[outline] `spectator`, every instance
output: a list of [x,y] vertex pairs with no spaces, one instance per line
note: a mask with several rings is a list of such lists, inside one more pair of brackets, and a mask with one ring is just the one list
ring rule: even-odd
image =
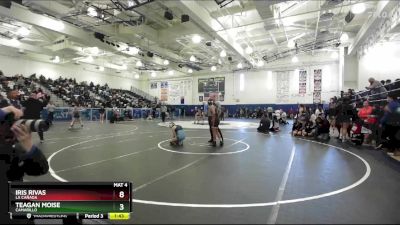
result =
[[52,102],[53,101],[49,101],[46,107],[47,111],[48,109],[48,114],[47,121],[49,124],[50,125],[54,124],[53,123],[54,116],[55,106]]
[[389,151],[389,152],[393,152],[395,156],[399,156],[400,154],[400,106],[399,102],[395,99],[393,95],[389,94],[387,98],[387,102],[388,102],[384,109],[385,112],[383,117],[381,118],[380,122],[380,126],[384,126],[384,134],[385,132],[387,138],[385,147],[387,147]]
[[[42,100],[38,100],[37,95],[36,96],[33,92],[26,102],[22,102],[22,106],[24,107],[24,114],[23,119],[32,119],[37,120],[35,119],[40,119],[40,114],[43,109],[47,104],[46,103],[41,101]],[[43,143],[44,139],[43,131],[39,130],[38,133],[40,139],[40,143]]]
[[351,105],[350,99],[346,96],[339,101],[339,103],[336,108],[337,112],[336,123],[339,123],[341,128],[340,127],[339,139],[341,139],[343,143],[344,142],[350,139],[348,131],[352,117],[353,117],[353,108]]
[[371,85],[365,88],[368,90],[370,90],[370,95],[371,93],[370,99],[381,99],[386,98],[387,94],[386,93],[387,91],[385,87],[383,86],[384,82],[384,80],[382,85],[382,83],[378,81],[373,78],[369,78],[368,80],[370,84]]
[[267,116],[266,116],[263,114],[260,121],[259,128],[258,126],[257,131],[263,133],[267,133],[268,135],[270,126],[270,121]]
[[[362,108],[358,111],[358,116],[363,123],[365,127],[371,130],[373,134],[375,133],[375,129],[376,119],[372,114],[373,110],[373,107],[369,105],[368,101],[365,101]],[[364,137],[364,144],[369,145],[371,141],[370,135],[366,134]]]
[[315,134],[316,138],[320,140],[329,140],[329,132],[330,126],[329,122],[326,118],[318,117],[317,117],[316,121],[316,125]]

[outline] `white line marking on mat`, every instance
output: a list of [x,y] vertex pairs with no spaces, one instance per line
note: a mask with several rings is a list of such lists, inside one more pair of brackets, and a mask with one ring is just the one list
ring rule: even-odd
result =
[[228,146],[226,147],[231,147],[236,144],[240,143],[247,138],[242,138],[244,139],[239,140]]
[[[278,202],[262,202],[258,203],[236,204],[195,204],[187,203],[171,202],[167,202],[144,200],[132,198],[132,202],[141,204],[156,205],[160,206],[177,207],[204,208],[238,208],[259,207],[272,206],[278,204],[288,204],[314,200],[336,195],[347,191],[357,187],[367,180],[371,173],[371,168],[367,161],[360,156],[345,149],[336,146],[318,142],[314,142],[321,145],[328,146],[345,152],[359,159],[366,166],[366,171],[364,175],[358,180],[352,184],[337,190],[317,195],[307,197],[299,198],[294,199],[282,200]],[[77,145],[89,142],[107,138],[114,137],[115,136],[105,137],[97,138],[81,142],[67,146],[61,149],[57,150],[48,158],[49,168],[50,175],[55,179],[61,182],[67,182],[69,181],[60,176],[52,169],[51,162],[52,158],[56,156],[59,153]],[[128,133],[123,135],[129,135]],[[309,140],[303,140],[306,141],[311,141]],[[280,135],[273,135],[276,136]]]
[[68,168],[56,171],[54,172],[63,172],[73,170],[79,168],[80,168],[97,164],[109,161],[126,157],[131,155],[135,155],[143,152],[155,150],[156,148],[157,147],[153,147],[151,148],[146,150],[135,152],[130,153],[126,154],[111,158],[103,160],[101,160],[85,164]]
[[151,181],[141,185],[133,190],[133,192],[135,192],[139,190],[164,178],[181,171],[195,164],[208,157],[209,156],[204,156],[199,159],[192,162],[182,167],[172,171],[155,179],[151,180]]
[[[162,146],[163,143],[170,141],[171,140],[167,139],[158,143],[158,148],[161,150],[165,151],[179,154],[194,155],[227,155],[241,153],[246,151],[250,149],[250,145],[240,140],[237,142],[246,146],[245,148],[237,151],[231,152],[210,152],[206,153],[202,152],[189,152],[179,151],[179,148],[177,148],[177,150],[168,149]],[[186,139],[204,138],[208,139],[208,137],[186,137]],[[227,140],[237,141],[238,140],[226,138],[224,139]],[[217,149],[219,148],[214,148]]]
[[292,165],[295,154],[295,145],[293,145],[290,158],[280,185],[278,190],[277,195],[275,200],[277,203],[278,204],[274,205],[270,214],[267,224],[275,224],[278,216],[280,205],[280,203],[279,203],[282,199],[285,189],[286,185],[289,175]]

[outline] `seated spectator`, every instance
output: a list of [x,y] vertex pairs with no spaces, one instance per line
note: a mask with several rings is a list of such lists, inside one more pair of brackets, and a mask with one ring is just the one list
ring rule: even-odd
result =
[[195,119],[194,124],[199,124],[201,120],[203,125],[204,123],[204,114],[200,108],[199,107],[196,111],[195,115]]
[[276,115],[273,115],[272,123],[272,127],[270,129],[271,132],[276,132],[280,131],[279,123],[278,119]]
[[292,131],[292,135],[295,136],[301,136],[304,128],[303,123],[299,122],[301,121],[295,120],[295,122],[293,124]]
[[289,124],[287,121],[287,116],[286,112],[281,109],[280,112],[281,110],[281,114],[280,121],[278,121],[282,124],[287,125],[285,124]]
[[325,118],[321,117],[317,117],[316,122],[315,135],[316,139],[321,140],[329,140],[330,137],[329,136],[330,126],[329,121]]
[[270,123],[271,123],[267,116],[266,115],[262,115],[259,126],[257,129],[257,131],[263,133],[267,133],[267,134],[269,133]]
[[305,137],[309,137],[314,136],[315,132],[315,127],[314,123],[310,120],[308,121],[307,121],[305,125],[303,130],[302,131],[302,136]]
[[382,99],[386,98],[387,94],[386,92],[387,92],[386,88],[383,85],[385,81],[384,80],[382,85],[382,83],[378,81],[373,78],[369,78],[368,80],[370,84],[371,85],[365,88],[368,90],[370,90],[370,94],[373,96],[370,96],[370,99]]

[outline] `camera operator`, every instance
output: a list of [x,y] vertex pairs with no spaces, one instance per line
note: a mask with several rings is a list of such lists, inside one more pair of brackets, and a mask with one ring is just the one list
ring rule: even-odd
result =
[[[40,113],[47,104],[47,103],[40,100],[38,100],[37,95],[33,93],[32,93],[28,99],[24,102],[22,102],[22,106],[24,107],[24,114],[23,119],[40,119]],[[38,134],[40,139],[40,143],[43,143],[44,139],[42,130],[38,130]]]
[[15,222],[22,222],[20,221],[10,221],[8,213],[8,201],[5,200],[8,198],[8,181],[22,181],[25,174],[32,176],[38,176],[47,173],[49,168],[48,163],[45,157],[42,153],[32,142],[31,132],[27,126],[22,124],[8,123],[11,121],[9,117],[12,113],[14,117],[13,119],[18,119],[23,116],[23,112],[13,106],[8,106],[0,109],[0,187],[0,219],[1,223],[9,224]]

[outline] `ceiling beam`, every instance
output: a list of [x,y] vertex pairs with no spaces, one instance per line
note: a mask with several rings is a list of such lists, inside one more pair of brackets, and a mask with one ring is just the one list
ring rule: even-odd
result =
[[249,1],[239,5],[235,5],[230,7],[224,7],[223,9],[219,8],[216,10],[210,12],[211,17],[216,18],[230,15],[238,13],[240,13],[256,9],[255,5],[253,4]]
[[372,35],[378,25],[384,20],[386,20],[386,17],[382,16],[382,13],[385,12],[387,16],[389,13],[398,2],[396,1],[379,1],[377,4],[376,10],[371,17],[361,28],[357,34],[353,42],[349,47],[348,53],[349,55],[354,54],[357,50],[370,35]]
[[241,47],[236,41],[232,35],[229,31],[215,32],[216,28],[215,26],[213,29],[213,25],[218,25],[216,26],[222,27],[217,20],[214,19],[205,8],[200,5],[198,1],[182,0],[176,3],[179,8],[183,11],[188,13],[192,19],[190,20],[197,25],[202,29],[204,33],[208,33],[216,39],[220,41],[223,45],[227,47],[227,50],[234,53],[239,59],[250,64],[251,58],[249,55],[245,54],[243,49]]
[[[19,21],[39,27],[47,29],[64,35],[70,39],[77,42],[87,46],[96,46],[103,50],[111,52],[115,54],[127,57],[132,57],[158,65],[164,67],[163,60],[157,57],[150,58],[148,57],[142,57],[138,55],[134,56],[123,51],[119,51],[116,47],[111,46],[105,43],[94,37],[94,35],[92,32],[88,32],[74,26],[68,23],[62,22],[64,26],[64,29],[58,30],[52,25],[51,21],[56,21],[55,19],[42,15],[37,14],[30,11],[25,7],[18,4],[13,3],[10,9],[0,6],[0,15],[15,19]],[[181,72],[182,69],[178,67],[178,63],[170,63],[169,67]]]
[[32,52],[50,55],[54,54],[53,53],[52,51],[44,48],[32,45],[27,44],[22,42],[17,46],[9,39],[4,38],[0,37],[0,45],[1,45],[14,48],[16,49],[20,49]]

